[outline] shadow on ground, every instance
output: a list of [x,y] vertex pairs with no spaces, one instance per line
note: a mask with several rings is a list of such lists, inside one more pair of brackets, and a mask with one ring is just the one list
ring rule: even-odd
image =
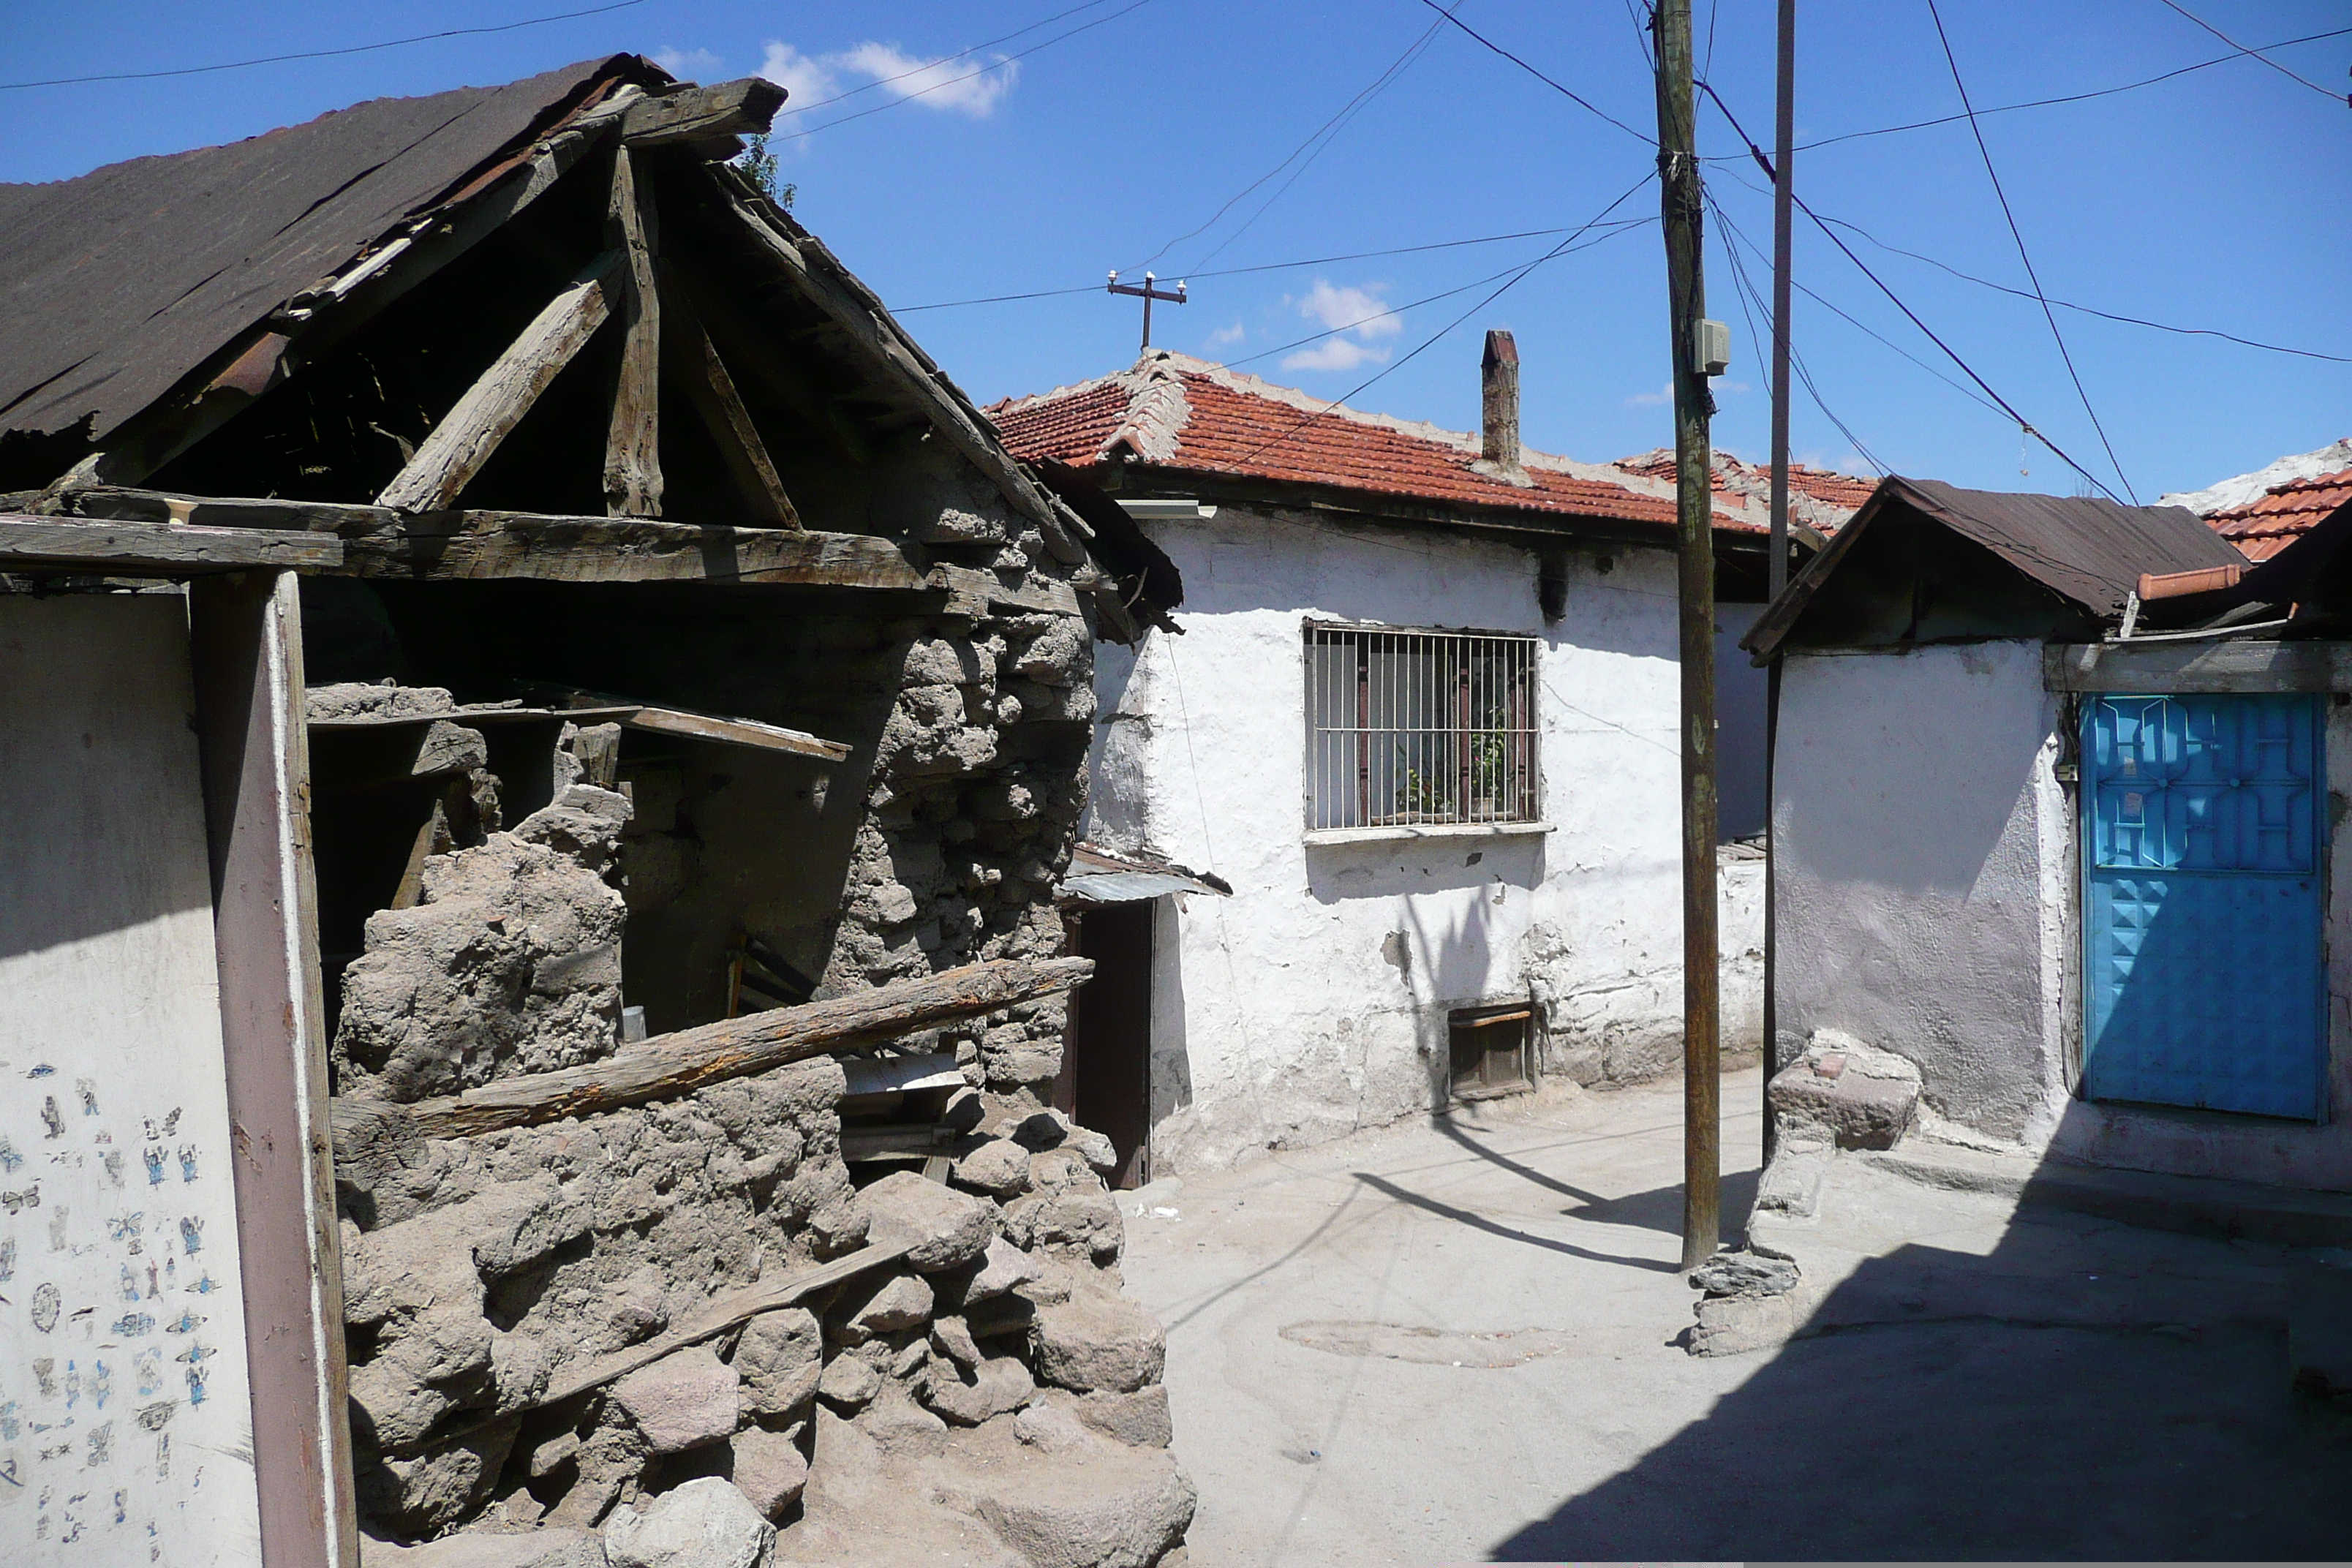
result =
[[1822,1300],[1803,1336],[1777,1352],[1759,1352],[1755,1374],[1662,1447],[1492,1548],[1492,1560],[1661,1559],[2335,1559],[2344,1555],[2352,1444],[2298,1408],[2288,1386],[2283,1298],[2245,1271],[2149,1268],[2105,1279],[2058,1266],[2088,1222],[2026,1210],[1988,1257],[1913,1244],[1864,1263]]

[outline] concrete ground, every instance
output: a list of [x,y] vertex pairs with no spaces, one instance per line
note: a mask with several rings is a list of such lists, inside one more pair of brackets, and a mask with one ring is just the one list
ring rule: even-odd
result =
[[[1926,1188],[1861,1156],[1841,1157],[1823,1182],[1820,1217],[1768,1233],[1805,1268],[1809,1330],[1788,1346],[1738,1357],[1693,1358],[1679,1346],[1695,1295],[1675,1275],[1681,1206],[1678,1084],[1492,1106],[1442,1122],[1404,1124],[1144,1194],[1128,1219],[1129,1289],[1166,1322],[1177,1450],[1202,1494],[1190,1560],[1220,1568],[1648,1558],[2336,1558],[2344,1555],[2352,1444],[2295,1409],[2285,1372],[2284,1248],[2132,1228],[1986,1194]],[[1726,1080],[1726,1228],[1736,1229],[1755,1187],[1758,1074]]]

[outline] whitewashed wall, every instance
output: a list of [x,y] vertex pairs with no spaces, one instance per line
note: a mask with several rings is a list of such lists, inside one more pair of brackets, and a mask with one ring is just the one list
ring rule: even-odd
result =
[[[1572,563],[1567,617],[1547,626],[1537,604],[1535,555],[1504,545],[1226,507],[1214,521],[1151,526],[1184,575],[1183,636],[1153,633],[1138,653],[1107,645],[1097,651],[1098,721],[1089,835],[1108,847],[1153,851],[1228,879],[1235,894],[1163,906],[1155,983],[1153,1168],[1162,1173],[1219,1166],[1255,1149],[1311,1143],[1427,1108],[1444,1095],[1448,1008],[1534,995],[1546,1008],[1548,1068],[1588,1082],[1653,1076],[1678,1064],[1681,1001],[1675,579],[1669,552],[1623,552],[1604,574],[1587,557]],[[1541,756],[1550,834],[1315,846],[1304,843],[1304,621],[1312,618],[1521,632],[1540,636]],[[1753,1048],[1761,907],[1751,872],[1735,872],[1725,909],[1728,1016],[1745,1019]]]
[[[1820,1026],[1842,1029],[1916,1061],[1930,1108],[1968,1128],[2072,1162],[2352,1191],[2352,1129],[2339,1124],[2352,1092],[2352,834],[2334,834],[2326,907],[2333,1121],[2317,1124],[2086,1102],[2072,1096],[2067,1060],[2080,1032],[2075,795],[2054,778],[2063,703],[2044,689],[2042,644],[2016,641],[1885,653],[1791,654],[1784,666],[1777,799],[1780,1016],[1784,1043]],[[2330,822],[2352,816],[2352,708],[2329,710]]]
[[245,1565],[259,1562],[250,1402],[211,900],[184,599],[163,595],[0,598],[0,1561],[11,1564]]

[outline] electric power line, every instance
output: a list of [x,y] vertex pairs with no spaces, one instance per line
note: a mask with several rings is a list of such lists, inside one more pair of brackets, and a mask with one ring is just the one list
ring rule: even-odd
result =
[[1517,55],[1496,44],[1462,21],[1433,0],[1422,0],[1423,4],[1439,11],[1445,20],[1492,52],[1507,60],[1587,110],[1650,147],[1657,145],[1654,138],[1601,110]]
[[455,37],[486,35],[604,14],[643,4],[646,0],[616,0],[614,4],[504,24],[452,29],[374,43],[329,49],[308,51],[210,65],[147,71],[104,74],[59,79],[0,83],[0,91],[71,85],[163,79],[212,73],[270,64],[349,56]]
[[2125,490],[2136,506],[2137,499],[2087,394],[2044,292],[1979,124],[1935,0],[1926,1],[1985,168],[2039,305],[2079,398]]
[[[818,125],[775,137],[776,141],[800,140],[835,127],[877,113],[1001,68],[1075,36],[1116,20],[1150,4],[1154,0],[1134,0],[1119,10],[1069,29],[1018,52],[1000,58],[959,76],[938,82],[885,103],[838,117]],[[1031,31],[1042,22],[1022,31]]]
[[[2084,101],[2134,90],[2255,55],[2263,48],[2280,48],[2352,34],[2352,26],[2312,34],[2254,47],[2233,47],[2232,52],[2130,82],[2084,92],[1990,107],[1976,112],[1979,117]],[[1877,137],[1960,122],[1969,118],[1965,114],[1941,116],[1924,121],[1839,134],[1798,145],[1794,151],[1811,151],[1853,140]],[[1738,159],[1704,161],[1738,162]]]
[[2320,93],[2333,101],[2341,101],[2343,96],[2312,81],[2255,49],[2242,45],[2174,0],[2160,0],[2168,7],[2211,35],[2243,53],[2250,55],[2293,80]]
[[[1245,275],[1427,252],[1538,237],[1551,237],[1573,232],[1565,226],[1475,237],[1218,269],[1187,275],[1192,280]],[[1095,284],[895,308],[893,313],[900,315],[918,311],[1102,292],[1102,284]]]
[[1110,0],[1086,0],[1082,3],[1043,18],[1013,31],[923,63],[908,70],[876,79],[830,98],[782,110],[782,115],[797,115],[845,100],[912,76],[916,76],[1030,33],[1080,12],[1096,8]]
[[[1894,292],[1811,207],[1803,198],[1791,193],[1792,203],[1891,302],[2025,433],[2040,442],[2056,457],[2111,499],[2120,500],[2107,486],[2027,420]],[[1757,163],[1771,177],[1774,167],[1710,84],[1701,81],[1696,84],[1724,116]]]
[[1548,251],[1521,267],[1492,292],[1403,355],[1341,395],[1234,459],[1235,465],[1244,463],[1304,429],[1415,358],[1544,264],[1567,251],[1576,237],[1601,225],[1603,219],[1656,177],[1655,173],[1647,173],[1593,216],[1588,223]]

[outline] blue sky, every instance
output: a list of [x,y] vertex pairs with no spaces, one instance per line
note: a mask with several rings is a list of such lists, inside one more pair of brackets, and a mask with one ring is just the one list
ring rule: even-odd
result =
[[[143,81],[0,90],[0,180],[56,180],[122,158],[232,140],[363,99],[503,80],[581,58],[635,49],[703,81],[769,70],[796,90],[778,128],[799,215],[898,308],[1061,288],[1087,292],[905,314],[929,351],[982,401],[1103,374],[1134,359],[1137,306],[1099,291],[1113,266],[1193,279],[1190,304],[1159,309],[1157,341],[1306,388],[1360,406],[1465,428],[1475,424],[1478,329],[1512,327],[1522,350],[1526,439],[1543,448],[1601,460],[1670,441],[1662,258],[1655,223],[1601,231],[1482,305],[1497,284],[1559,242],[1559,235],[1293,267],[1275,264],[1583,225],[1650,170],[1650,149],[1446,25],[1423,0],[1275,5],[1231,0],[1020,0],[825,5],[644,0],[589,17],[343,57]],[[2056,300],[2329,354],[2352,356],[2352,108],[2242,58],[2125,94],[1985,117],[1984,136],[2044,289]],[[1881,247],[1877,241],[2012,288],[2026,275],[1966,123],[1844,141],[1798,155],[1799,191],[1820,213],[1867,230],[1853,249],[2010,403],[2111,485],[2119,485],[2036,305]],[[2126,479],[2144,500],[2352,435],[2352,367],[2059,311],[2059,326]],[[2074,490],[2075,477],[2000,416],[1864,333],[1864,327],[1952,378],[1959,373],[1802,219],[1797,278],[1860,324],[1800,296],[1796,342],[1823,400],[1865,448],[1895,470],[1990,488]],[[158,70],[520,21],[597,0],[415,0],[398,6],[89,3],[0,15],[5,80]],[[1964,80],[1979,109],[2116,86],[2229,52],[2161,0],[1938,0]],[[1955,113],[1959,102],[1925,0],[1801,0],[1799,142]],[[1654,126],[1650,82],[1629,0],[1464,0],[1460,18],[1636,131]],[[1752,133],[1769,142],[1771,0],[1696,0],[1705,71]],[[1734,325],[1735,366],[1718,385],[1717,444],[1759,459],[1767,453],[1767,382],[1718,224],[1709,231],[1709,312]],[[2255,46],[2352,26],[2342,0],[2183,0],[2221,32]],[[1712,192],[1738,229],[1769,252],[1769,201],[1721,115],[1701,109]],[[2336,95],[2352,86],[2352,34],[2277,50],[2273,58]],[[1861,469],[1862,455],[1800,388],[1793,424],[1800,458]],[[1654,184],[1615,208],[1614,218],[1654,218]],[[1309,161],[1283,162],[1355,103]],[[940,70],[923,65],[1028,28]]]

